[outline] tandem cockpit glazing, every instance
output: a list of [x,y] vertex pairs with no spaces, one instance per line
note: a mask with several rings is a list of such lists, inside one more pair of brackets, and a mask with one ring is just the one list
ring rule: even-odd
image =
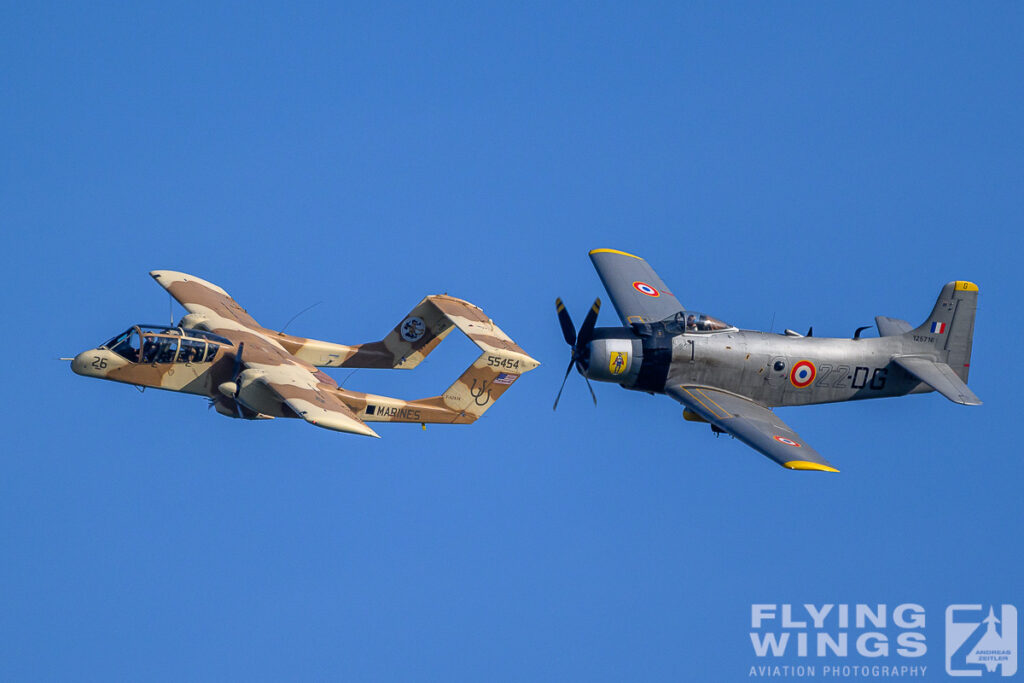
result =
[[107,349],[133,363],[151,364],[156,363],[195,363],[212,362],[217,356],[222,346],[232,347],[232,343],[224,337],[205,331],[189,328],[148,325],[135,325],[98,347]]

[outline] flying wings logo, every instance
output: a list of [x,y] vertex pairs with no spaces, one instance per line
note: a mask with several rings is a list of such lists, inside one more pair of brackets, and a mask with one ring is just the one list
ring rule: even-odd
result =
[[998,672],[1003,677],[1013,676],[1017,671],[1017,635],[1018,615],[1015,606],[1007,604],[997,605],[964,604],[949,606],[946,611],[946,672],[952,676],[981,676]]
[[[928,668],[920,658],[927,654],[924,607],[913,602],[891,606],[884,604],[751,604],[750,640],[759,663],[749,666],[748,677],[755,678],[862,678],[925,677]],[[778,659],[795,660],[796,664],[771,662]]]
[[[935,671],[929,671],[925,606],[912,603],[895,604],[751,604],[750,639],[756,659],[748,668],[747,675],[752,678],[924,678],[931,680]],[[1019,618],[1016,607],[1009,604],[953,604],[945,609],[945,671],[948,676],[1002,678],[1018,674],[1017,654]]]

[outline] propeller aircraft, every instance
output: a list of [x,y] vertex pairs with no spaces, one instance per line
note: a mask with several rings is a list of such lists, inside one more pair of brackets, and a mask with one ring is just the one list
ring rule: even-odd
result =
[[[71,368],[77,374],[136,385],[205,396],[221,415],[242,419],[299,418],[325,429],[378,437],[367,423],[384,422],[465,424],[474,422],[523,374],[539,365],[473,304],[447,295],[428,295],[381,341],[350,346],[294,336],[261,327],[224,289],[195,276],[168,270],[155,270],[149,274],[189,311],[176,326],[135,325],[96,348],[84,351],[71,360]],[[481,356],[440,396],[408,401],[344,389],[320,367],[413,369],[456,327],[483,350]]]
[[597,298],[577,332],[560,298],[555,303],[563,335],[572,352],[562,387],[574,366],[585,379],[616,383],[624,388],[669,396],[683,405],[685,420],[709,423],[715,434],[727,433],[783,466],[795,470],[838,471],[773,412],[771,408],[907,395],[936,391],[957,404],[978,405],[982,403],[967,386],[978,292],[978,286],[968,281],[949,282],[942,289],[929,318],[917,328],[903,320],[881,316],[875,317],[879,338],[861,338],[859,327],[852,339],[814,337],[787,330],[784,335],[739,329],[711,316],[684,308],[643,258],[615,249],[594,249],[589,255],[622,323],[622,327],[595,328],[601,301]]

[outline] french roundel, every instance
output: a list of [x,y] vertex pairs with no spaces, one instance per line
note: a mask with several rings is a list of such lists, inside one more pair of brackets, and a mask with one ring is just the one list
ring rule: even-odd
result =
[[816,369],[813,363],[808,360],[801,360],[792,367],[790,375],[790,380],[793,385],[798,388],[804,388],[810,385],[814,380],[816,376]]
[[657,289],[646,283],[641,281],[636,281],[631,284],[639,292],[648,296],[655,297],[659,297],[660,293]]
[[795,441],[781,436],[775,435],[777,436],[772,437],[777,441],[784,444],[795,447],[801,447],[801,445]]

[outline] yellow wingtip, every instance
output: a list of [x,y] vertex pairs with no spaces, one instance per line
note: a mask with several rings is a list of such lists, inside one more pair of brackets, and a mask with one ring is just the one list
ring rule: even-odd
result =
[[793,461],[784,462],[784,466],[792,470],[821,471],[837,473],[840,471],[827,465],[808,461],[795,460]]
[[960,291],[968,291],[979,292],[979,287],[975,283],[967,281],[956,281],[955,286],[955,290]]
[[594,249],[589,252],[590,255],[601,253],[610,253],[622,255],[642,260],[641,257],[622,251],[613,249],[603,248],[598,249]]

